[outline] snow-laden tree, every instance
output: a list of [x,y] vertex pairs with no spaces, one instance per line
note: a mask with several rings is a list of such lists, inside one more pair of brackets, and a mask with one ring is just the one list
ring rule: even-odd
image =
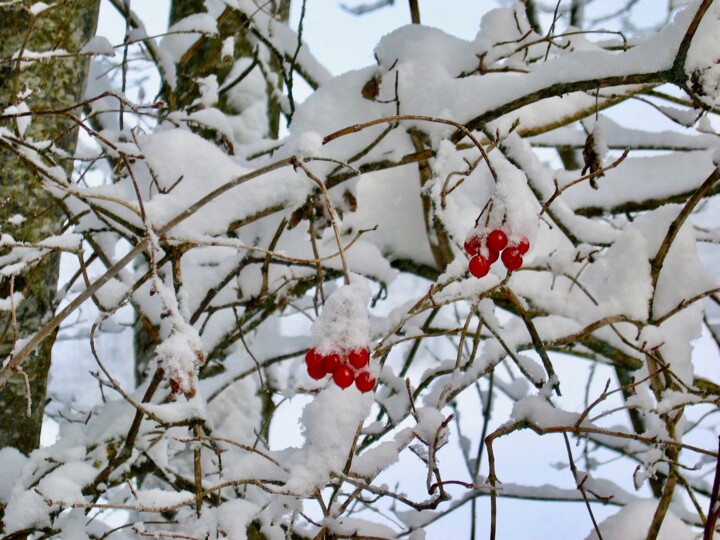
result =
[[[60,427],[56,442],[27,454],[0,440],[0,495],[4,538],[403,538],[544,536],[528,516],[537,506],[563,536],[606,538],[712,538],[717,518],[718,344],[718,189],[720,78],[720,1],[697,0],[670,7],[655,28],[639,28],[627,4],[523,2],[487,11],[470,42],[421,24],[422,4],[410,1],[413,22],[385,36],[375,48],[376,64],[332,78],[303,42],[302,25],[288,26],[285,2],[206,0],[203,11],[176,9],[167,35],[151,36],[129,2],[112,2],[126,20],[125,40],[117,46],[100,36],[67,51],[50,44],[4,52],[0,65],[12,65],[15,93],[0,114],[0,143],[36,180],[24,185],[31,197],[52,194],[66,212],[63,228],[27,240],[13,237],[14,227],[37,216],[33,206],[2,217],[2,273],[8,284],[62,251],[70,269],[60,285],[59,308],[36,329],[16,317],[31,298],[3,288],[4,336],[13,342],[0,370],[0,386],[38,382],[23,376],[36,351],[58,329],[88,343],[102,399],[90,408],[51,391],[47,412]],[[20,90],[33,64],[70,62],[79,55],[96,56],[85,98],[75,105],[47,106],[38,99],[47,88]],[[132,360],[111,355],[97,343],[127,326],[144,329],[137,384],[118,378],[110,366]],[[56,143],[68,133],[58,119],[69,118],[83,136],[75,153]],[[4,2],[3,13],[25,10],[41,23],[46,5]],[[149,69],[160,78],[160,97],[148,97],[143,81]],[[289,129],[281,138],[273,137],[273,110],[279,110]],[[301,78],[315,91],[302,104],[295,94]],[[77,357],[52,359],[66,371],[76,369]],[[668,129],[659,132],[641,109],[665,120]],[[358,13],[381,7],[381,2],[353,7]],[[298,419],[301,441],[289,444]]]

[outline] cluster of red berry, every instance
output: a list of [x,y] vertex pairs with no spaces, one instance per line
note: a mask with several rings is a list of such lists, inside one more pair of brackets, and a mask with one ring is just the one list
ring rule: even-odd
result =
[[376,381],[368,369],[370,354],[367,348],[345,351],[341,354],[334,352],[325,355],[318,353],[316,349],[310,348],[306,354],[305,359],[308,373],[311,378],[318,380],[329,374],[332,375],[333,381],[343,390],[354,383],[360,392],[365,393],[374,389]]
[[523,264],[523,254],[527,253],[530,247],[529,241],[525,238],[510,246],[507,234],[498,228],[486,235],[480,236],[474,235],[469,237],[464,244],[464,249],[471,257],[468,268],[469,272],[477,278],[481,278],[488,274],[492,264],[500,258],[508,271],[518,270]]

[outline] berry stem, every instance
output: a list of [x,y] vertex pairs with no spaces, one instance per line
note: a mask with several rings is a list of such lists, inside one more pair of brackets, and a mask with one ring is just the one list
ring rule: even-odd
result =
[[295,169],[301,168],[312,181],[317,184],[323,193],[325,205],[327,211],[332,225],[342,264],[345,284],[350,285],[350,275],[345,255],[344,246],[341,237],[335,214],[327,188],[324,182],[315,175],[294,155],[291,159],[291,163]]

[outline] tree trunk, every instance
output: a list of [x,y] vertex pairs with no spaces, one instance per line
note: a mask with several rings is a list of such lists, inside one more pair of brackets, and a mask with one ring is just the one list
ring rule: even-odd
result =
[[[69,52],[78,51],[94,35],[100,0],[68,0],[34,15],[18,4],[0,7],[0,58],[7,59],[20,50],[42,52],[63,49]],[[16,241],[34,242],[60,231],[63,214],[58,202],[43,189],[41,180],[32,167],[4,145],[0,143],[0,191],[0,231],[12,235]],[[44,341],[21,367],[28,377],[31,401],[30,415],[26,415],[29,405],[23,374],[12,377],[0,392],[0,447],[12,446],[27,454],[39,446],[51,350],[55,335]],[[85,85],[88,61],[86,56],[37,62],[18,71],[16,62],[0,63],[0,110],[18,103],[18,94],[25,88],[38,92],[26,101],[31,110],[63,108],[80,101]],[[11,353],[16,337],[23,338],[35,333],[55,307],[59,262],[58,256],[49,256],[29,271],[15,277],[13,284],[7,276],[0,279],[0,297],[7,298],[11,290],[22,293],[25,299],[19,305],[16,313],[18,336],[14,335],[10,313],[1,311],[0,358],[5,359]],[[70,153],[74,152],[78,132],[71,121],[61,115],[49,115],[29,126],[25,134],[36,141],[52,140],[60,147]],[[72,169],[72,159],[63,164],[68,172]],[[9,218],[20,215],[24,220],[18,218],[8,222]],[[15,131],[15,124],[4,126]]]

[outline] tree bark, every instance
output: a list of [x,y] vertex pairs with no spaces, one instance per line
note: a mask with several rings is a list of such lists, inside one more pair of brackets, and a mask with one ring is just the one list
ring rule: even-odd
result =
[[[76,53],[94,35],[100,0],[68,0],[57,4],[36,15],[17,4],[0,7],[0,58],[7,60],[19,51],[47,52],[58,49]],[[34,169],[5,145],[0,144],[0,231],[12,235],[16,241],[34,242],[58,232],[62,226],[63,214],[58,202],[44,190],[41,179]],[[21,67],[15,62],[0,62],[0,110],[18,103],[18,94],[25,88],[38,91],[26,101],[31,110],[67,107],[81,100],[85,86],[88,62],[87,57],[73,57],[46,60]],[[12,377],[0,392],[0,447],[13,446],[26,454],[38,447],[46,396],[47,379],[54,336],[45,340],[22,367],[28,378],[31,393],[28,397],[23,374]],[[39,329],[55,307],[59,262],[58,255],[49,256],[30,270],[15,277],[12,283],[8,277],[0,277],[0,297],[7,298],[11,290],[22,293],[25,298],[16,309],[18,338],[27,337]],[[24,135],[37,141],[50,140],[69,153],[74,152],[78,132],[71,121],[61,115],[49,115],[29,126]],[[0,358],[6,359],[13,348],[15,337],[9,312],[0,312]],[[63,164],[68,173],[72,168],[72,159]],[[8,219],[18,215],[25,219],[21,222]],[[30,415],[25,414],[29,406],[27,397],[31,398]],[[14,124],[2,126],[16,131]]]

